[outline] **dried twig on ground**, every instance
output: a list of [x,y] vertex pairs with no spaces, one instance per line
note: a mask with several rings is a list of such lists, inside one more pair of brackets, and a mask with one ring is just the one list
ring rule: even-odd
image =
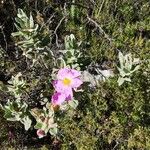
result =
[[63,21],[66,17],[65,15],[59,22],[54,31],[54,32],[56,39],[56,43],[57,47],[59,47],[58,38],[57,31],[58,29],[61,25]]

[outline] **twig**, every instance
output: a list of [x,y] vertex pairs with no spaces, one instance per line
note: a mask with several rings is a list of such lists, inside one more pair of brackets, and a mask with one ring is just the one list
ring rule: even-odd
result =
[[60,26],[65,18],[67,17],[65,15],[59,22],[54,31],[55,37],[56,35],[56,43],[57,47],[59,47],[58,40],[58,38],[57,31]]
[[99,8],[98,15],[98,17],[102,9],[105,2],[105,0],[103,0],[102,3]]
[[35,2],[35,10],[38,10],[38,4],[37,0]]
[[114,149],[120,144],[117,140],[116,142],[116,145],[114,146],[112,150],[116,150]]
[[0,25],[1,32],[3,35],[4,40],[5,44],[5,48],[7,52],[8,46],[5,34],[3,28],[5,27],[1,26]]
[[111,44],[112,40],[113,39],[109,38],[109,37],[101,27],[99,24],[87,15],[87,19],[88,19],[90,23],[91,21],[94,25],[95,23],[95,25],[100,31],[104,36]]
[[45,25],[46,26],[48,24],[50,24],[50,22],[56,13],[53,13],[49,19],[44,23],[41,25],[40,30],[41,31]]

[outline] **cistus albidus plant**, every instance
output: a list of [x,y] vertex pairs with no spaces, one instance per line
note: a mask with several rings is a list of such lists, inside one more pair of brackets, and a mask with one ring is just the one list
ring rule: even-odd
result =
[[13,101],[11,102],[9,99],[7,103],[4,107],[1,108],[3,109],[5,114],[4,115],[5,118],[9,121],[20,121],[24,126],[25,130],[29,130],[29,129],[31,126],[32,122],[29,111],[28,110],[28,105],[26,103],[19,100]]
[[131,53],[124,55],[120,52],[119,51],[119,56],[118,54],[120,66],[118,68],[117,66],[119,73],[119,77],[117,83],[118,81],[119,86],[120,86],[126,81],[131,82],[131,79],[130,78],[132,74],[140,68],[140,65],[137,63],[139,63],[139,59],[138,58],[134,58],[133,60]]
[[39,138],[42,138],[47,135],[48,131],[51,135],[56,136],[58,131],[57,130],[57,123],[54,122],[54,112],[52,106],[51,108],[49,103],[47,103],[45,108],[44,106],[43,109],[41,109],[35,108],[31,110],[31,114],[33,115],[36,120],[36,126],[35,124],[34,128],[37,129],[37,134]]

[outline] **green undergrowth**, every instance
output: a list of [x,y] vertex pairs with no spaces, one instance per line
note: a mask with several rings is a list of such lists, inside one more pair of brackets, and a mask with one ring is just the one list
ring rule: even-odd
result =
[[71,149],[114,149],[112,148],[121,149],[149,149],[150,147],[149,135],[150,131],[149,126],[149,118],[150,120],[149,111],[149,100],[150,96],[149,89],[150,80],[145,77],[145,75],[141,72],[132,78],[134,83],[125,84],[124,87],[118,87],[115,80],[113,79],[105,83],[101,83],[99,88],[93,94],[89,94],[85,93],[80,100],[81,105],[79,105],[78,109],[71,119],[70,116],[66,117],[61,120],[61,125],[63,136],[63,149],[67,149],[68,147]]

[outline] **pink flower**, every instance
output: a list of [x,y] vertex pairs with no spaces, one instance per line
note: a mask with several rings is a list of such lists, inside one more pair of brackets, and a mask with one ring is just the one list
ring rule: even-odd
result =
[[76,89],[77,88],[83,83],[79,77],[81,76],[81,73],[79,71],[72,69],[67,68],[63,68],[59,70],[57,76],[57,81],[56,79],[53,83],[53,85],[56,91],[53,95],[52,98],[52,104],[56,106],[57,105],[61,105],[64,101],[68,101],[72,99],[73,99],[73,89]]
[[44,130],[40,129],[39,129],[37,130],[37,134],[39,138],[42,138],[47,135],[45,133]]
[[59,70],[57,75],[57,79],[59,80],[55,80],[53,83],[53,85],[56,91],[59,92],[63,93],[67,96],[65,97],[71,96],[72,98],[73,94],[73,91],[71,90],[77,88],[83,83],[79,77],[81,76],[81,73],[79,71],[72,69],[67,68],[63,68]]
[[64,93],[56,92],[55,92],[52,97],[52,103],[54,106],[59,105],[61,105],[64,101],[68,101],[72,99],[73,98],[73,94],[72,96],[70,95],[66,96]]

